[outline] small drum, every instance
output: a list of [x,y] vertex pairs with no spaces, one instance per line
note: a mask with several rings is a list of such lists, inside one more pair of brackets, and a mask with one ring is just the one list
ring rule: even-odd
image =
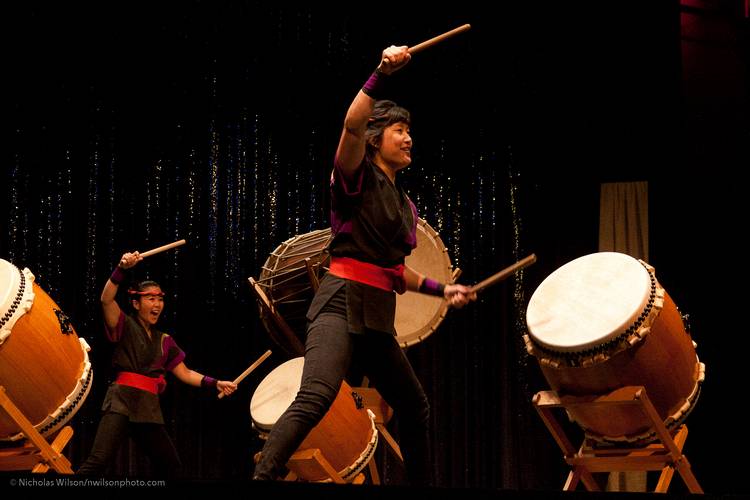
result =
[[[314,294],[305,260],[309,258],[310,267],[316,275],[322,275],[321,269],[326,271],[330,262],[327,247],[332,235],[329,228],[293,237],[279,245],[270,255],[263,266],[258,282],[276,310],[304,343],[306,328],[305,316]],[[441,298],[412,292],[397,295],[396,306],[395,327],[399,344],[404,348],[422,341],[436,329],[447,313],[448,303]],[[405,261],[407,265],[424,275],[445,283],[453,283],[453,273],[447,249],[434,229],[424,220],[418,218],[417,231],[417,246]],[[275,332],[276,325],[261,307],[261,318],[268,332]]]
[[[68,318],[48,295],[35,283],[33,274],[26,268],[22,271],[7,261],[0,259],[0,386],[4,387],[11,400],[43,436],[54,434],[76,413],[89,393],[93,375],[88,355],[89,347],[84,339],[78,337]],[[7,441],[19,440],[23,437],[18,426],[4,411],[0,411],[0,440]]]
[[[373,413],[361,406],[361,399],[344,380],[338,395],[328,412],[318,424],[313,428],[297,450],[320,449],[323,455],[345,481],[351,481],[370,461],[377,445],[378,435],[375,425]],[[254,426],[262,438],[266,438],[274,425],[291,404],[299,391],[304,363],[303,356],[287,361],[271,371],[255,390],[250,403],[250,413]],[[326,476],[313,477],[303,477],[308,481],[319,481],[330,479]]]
[[[528,352],[538,358],[543,374],[553,390],[566,395],[602,395],[625,386],[644,386],[649,398],[668,429],[675,430],[685,419],[696,403],[704,376],[705,366],[699,362],[693,342],[674,303],[656,279],[653,267],[626,254],[610,252],[601,252],[578,258],[559,268],[544,280],[531,297],[527,310],[528,333],[525,337]],[[568,409],[569,416],[580,425],[589,437],[602,443],[637,443],[653,441],[656,436],[649,421],[638,406]]]

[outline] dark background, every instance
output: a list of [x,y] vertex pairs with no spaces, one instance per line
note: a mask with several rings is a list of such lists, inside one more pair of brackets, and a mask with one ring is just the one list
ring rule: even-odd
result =
[[[412,45],[468,22],[472,30],[420,53],[395,78],[390,96],[413,112],[414,162],[400,177],[424,218],[439,232],[464,283],[476,282],[532,252],[539,260],[519,277],[487,290],[475,305],[450,313],[435,333],[407,351],[432,401],[436,482],[446,487],[558,490],[567,474],[562,455],[530,404],[534,392],[547,388],[536,363],[524,350],[525,305],[538,284],[560,265],[598,249],[599,186],[602,182],[649,181],[650,259],[660,282],[689,319],[692,334],[707,371],[702,398],[689,418],[690,432],[685,451],[706,492],[749,492],[740,459],[729,459],[729,450],[747,447],[743,402],[746,326],[743,319],[746,259],[739,240],[746,196],[740,178],[748,164],[747,78],[748,24],[740,1],[639,1],[625,2],[518,2],[488,6],[372,5],[367,7],[274,6],[245,2],[120,3],[106,8],[33,4],[6,10],[3,21],[3,144],[0,150],[0,257],[30,269],[92,347],[95,387],[72,422],[76,434],[67,450],[75,468],[89,452],[108,380],[111,348],[102,337],[99,292],[121,253],[187,238],[188,246],[143,261],[135,276],[157,278],[169,294],[162,325],[187,353],[188,367],[231,380],[269,347],[275,355],[242,383],[237,395],[223,401],[172,380],[163,400],[164,414],[189,478],[246,479],[261,443],[250,426],[248,406],[255,386],[285,358],[264,330],[246,278],[257,276],[270,251],[289,237],[329,226],[326,183],[345,110],[389,43]],[[126,446],[112,473],[142,474],[146,465]],[[386,481],[398,481],[399,466],[386,458]]]

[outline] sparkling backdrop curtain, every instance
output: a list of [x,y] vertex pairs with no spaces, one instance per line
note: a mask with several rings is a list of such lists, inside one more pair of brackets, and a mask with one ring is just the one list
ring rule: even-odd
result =
[[[75,12],[23,11],[16,41],[26,49],[14,55],[8,142],[3,147],[0,194],[0,257],[32,270],[40,284],[72,319],[77,331],[91,344],[95,387],[73,424],[76,434],[70,450],[74,467],[89,453],[108,379],[111,348],[103,338],[98,297],[105,281],[123,251],[148,249],[185,237],[188,245],[144,260],[134,275],[157,279],[168,293],[162,325],[187,353],[187,366],[223,379],[232,379],[273,344],[263,327],[246,279],[258,274],[271,249],[292,236],[329,226],[327,182],[342,120],[350,100],[377,63],[380,52],[389,43],[413,44],[469,21],[475,30],[423,53],[393,79],[392,98],[413,111],[414,161],[399,177],[423,218],[439,232],[464,283],[474,283],[535,251],[540,263],[483,293],[476,305],[449,314],[436,333],[407,351],[431,399],[436,478],[440,486],[557,489],[566,472],[558,452],[529,403],[533,393],[547,386],[522,345],[526,302],[542,278],[571,258],[595,251],[599,180],[582,175],[614,139],[577,115],[583,95],[611,99],[605,86],[580,89],[560,75],[572,70],[613,85],[616,64],[589,69],[585,60],[569,56],[584,45],[583,37],[560,45],[558,20],[568,6],[538,18],[532,8],[508,7],[502,16],[479,9],[445,13],[407,9],[397,20],[375,12],[365,17],[318,7],[297,8],[195,2],[156,8],[139,5],[116,16],[93,12],[82,22]],[[284,359],[279,351],[241,384],[237,395],[222,401],[172,380],[163,398],[164,416],[190,478],[247,478],[261,443],[250,425],[248,406],[254,387]],[[145,465],[127,448],[118,459],[115,472],[139,473]],[[575,135],[582,130],[601,140],[597,148]],[[638,94],[631,101],[607,100],[617,110],[637,102]],[[398,466],[387,458],[390,476],[398,476]],[[661,86],[649,94],[655,102],[664,95]],[[674,69],[659,62],[665,80]],[[594,105],[587,116],[604,117]],[[657,54],[669,53],[670,46],[658,46]]]

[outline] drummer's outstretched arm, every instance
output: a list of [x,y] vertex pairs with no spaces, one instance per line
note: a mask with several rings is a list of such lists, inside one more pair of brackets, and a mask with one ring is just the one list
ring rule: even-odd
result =
[[218,391],[222,392],[226,395],[229,395],[235,391],[237,387],[235,383],[229,381],[217,380],[211,377],[199,373],[187,367],[183,362],[181,362],[172,369],[172,373],[180,380],[184,383],[197,387],[215,387]]
[[408,266],[405,266],[404,275],[407,290],[425,294],[437,296],[445,298],[451,306],[459,308],[471,301],[476,300],[476,292],[471,292],[470,288],[464,285],[456,284],[444,284],[423,275]]

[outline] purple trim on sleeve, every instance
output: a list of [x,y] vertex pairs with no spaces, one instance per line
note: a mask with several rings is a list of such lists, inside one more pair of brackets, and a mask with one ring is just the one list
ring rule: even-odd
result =
[[171,336],[164,334],[162,340],[162,356],[159,364],[164,366],[165,370],[171,371],[185,359],[186,355],[179,347]]
[[105,322],[105,332],[107,337],[110,342],[119,342],[122,336],[123,328],[124,330],[125,315],[121,310],[118,321],[114,329],[110,329]]
[[[338,212],[334,209],[338,204],[336,201],[337,196],[343,195],[349,197],[357,196],[361,194],[364,176],[364,167],[361,165],[355,174],[355,178],[348,180],[341,170],[337,157],[334,161],[334,167],[330,183],[332,200],[331,207],[331,225],[333,234],[346,233],[352,233],[352,224],[351,220],[342,220]],[[336,189],[337,185],[340,189]]]
[[340,185],[343,193],[347,196],[355,196],[360,194],[362,188],[364,168],[360,165],[352,179],[348,179],[343,172],[337,156],[334,160],[334,174],[331,180],[332,187],[336,183]]

